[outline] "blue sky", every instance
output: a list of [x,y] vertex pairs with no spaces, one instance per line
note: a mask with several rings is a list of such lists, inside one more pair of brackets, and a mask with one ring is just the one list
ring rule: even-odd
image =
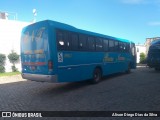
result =
[[86,30],[104,34],[122,38],[128,39],[137,43],[143,44],[147,38],[160,36],[160,0],[15,0],[11,2],[11,0],[0,0],[0,11],[4,11],[15,12],[18,14],[18,21],[24,21],[29,22],[33,20],[33,15],[32,10],[35,9],[37,10],[36,20],[39,21],[48,19],[57,21],[69,24],[78,28]]

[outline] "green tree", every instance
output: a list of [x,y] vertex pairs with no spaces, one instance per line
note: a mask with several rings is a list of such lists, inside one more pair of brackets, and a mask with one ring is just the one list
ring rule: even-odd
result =
[[145,53],[141,52],[143,53],[140,53],[140,63],[145,64],[146,62],[146,57]]
[[4,65],[5,67],[6,56],[4,54],[0,54],[0,73],[4,73],[5,72],[5,68]]
[[19,62],[19,55],[15,52],[12,50],[10,54],[9,53],[8,58],[11,64],[12,63],[13,64],[12,68],[12,72],[14,72],[18,71],[18,70],[15,65],[15,64]]

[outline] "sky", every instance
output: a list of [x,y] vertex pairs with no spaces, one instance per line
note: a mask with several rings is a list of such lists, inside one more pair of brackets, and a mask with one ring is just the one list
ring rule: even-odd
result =
[[68,24],[80,29],[82,29],[94,32],[130,40],[138,44],[144,44],[147,38],[160,37],[160,0],[15,0],[11,2],[11,0],[0,0],[0,11],[8,11],[10,15],[9,19],[13,19],[12,13],[17,13],[17,17],[18,21],[31,22],[34,18],[32,10],[35,9],[37,10],[36,22],[48,19]]

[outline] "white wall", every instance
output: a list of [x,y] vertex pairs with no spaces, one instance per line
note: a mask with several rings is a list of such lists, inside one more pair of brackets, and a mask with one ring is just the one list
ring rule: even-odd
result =
[[136,45],[137,58],[137,63],[141,62],[140,61],[140,53],[142,53],[142,52],[146,54],[146,47],[143,45]]
[[[5,54],[7,58],[6,63],[6,67],[5,65],[6,71],[6,72],[10,72],[12,71],[11,68],[12,64],[9,62],[8,57],[7,57],[10,52],[11,54],[11,50],[13,50],[19,54],[20,56],[20,43],[21,35],[21,31],[23,27],[30,24],[31,23],[17,21],[13,20],[4,20],[0,19],[0,53]],[[15,65],[21,72],[21,68],[20,63]]]

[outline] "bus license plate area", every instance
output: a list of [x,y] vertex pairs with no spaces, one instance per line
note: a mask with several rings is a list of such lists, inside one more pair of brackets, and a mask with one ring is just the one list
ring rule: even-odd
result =
[[35,71],[36,70],[36,66],[32,66],[29,68],[33,71]]

